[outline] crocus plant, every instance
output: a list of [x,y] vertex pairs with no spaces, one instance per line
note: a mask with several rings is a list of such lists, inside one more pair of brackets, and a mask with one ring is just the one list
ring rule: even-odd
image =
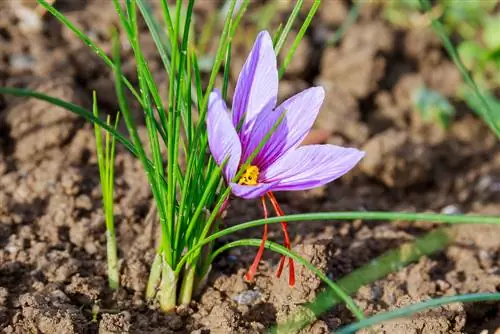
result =
[[[215,90],[210,96],[207,120],[208,138],[210,150],[216,162],[223,167],[224,177],[234,196],[246,199],[261,198],[265,219],[268,214],[265,197],[269,199],[277,216],[284,216],[273,192],[282,191],[307,190],[330,182],[342,176],[354,167],[365,154],[360,150],[332,145],[300,145],[310,130],[318,114],[324,98],[324,90],[320,87],[309,88],[288,99],[277,107],[278,81],[277,63],[271,36],[265,31],[259,34],[239,76],[234,94],[231,114],[219,92]],[[267,235],[267,225],[265,225],[261,244],[255,259],[246,275],[247,281],[252,279],[262,256]],[[295,283],[294,262],[289,257],[289,283],[292,287]],[[290,250],[290,241],[286,222],[281,223],[284,236],[284,246]],[[277,277],[281,275],[286,258],[282,256],[276,273]]]

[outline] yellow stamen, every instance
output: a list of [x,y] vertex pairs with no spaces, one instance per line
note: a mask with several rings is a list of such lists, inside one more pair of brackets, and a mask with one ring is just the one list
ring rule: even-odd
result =
[[245,171],[238,181],[238,184],[243,185],[257,185],[258,182],[257,182],[259,174],[259,168],[256,166],[250,165]]

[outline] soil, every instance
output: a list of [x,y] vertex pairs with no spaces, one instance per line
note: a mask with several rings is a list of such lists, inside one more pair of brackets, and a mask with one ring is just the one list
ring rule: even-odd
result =
[[[39,101],[0,96],[0,326],[4,333],[258,333],[285,319],[324,289],[319,279],[298,265],[297,286],[289,289],[286,276],[276,280],[274,272],[279,257],[268,252],[252,283],[242,279],[255,254],[255,249],[238,248],[222,254],[214,264],[206,286],[190,304],[168,315],[147,304],[143,297],[158,225],[150,211],[152,199],[140,164],[121,148],[117,154],[116,216],[122,289],[114,293],[106,287],[105,232],[92,127],[71,113]],[[433,34],[425,29],[397,30],[382,19],[376,6],[364,6],[360,17],[337,46],[329,46],[326,41],[345,18],[349,7],[346,1],[326,1],[280,86],[280,100],[312,84],[325,86],[327,98],[308,143],[329,143],[360,147],[368,153],[358,168],[333,184],[306,192],[277,194],[286,213],[359,210],[419,211],[500,215],[500,146],[494,136],[477,116],[453,97],[462,79]],[[0,9],[0,86],[28,87],[88,107],[92,89],[97,90],[102,111],[114,112],[116,106],[111,75],[101,60],[50,15],[34,21],[25,17],[31,1],[12,0]],[[360,289],[354,299],[367,315],[400,307],[429,298],[464,293],[500,291],[500,227],[465,225],[454,227],[458,237],[450,247]],[[435,223],[343,222],[289,224],[294,248],[334,279],[343,277],[380,254],[434,229]],[[490,303],[464,304],[457,303],[374,327],[377,333],[498,333],[500,326],[500,304]],[[117,24],[111,2],[56,0],[56,6],[109,52],[110,25]],[[424,123],[412,107],[411,94],[422,82],[450,98],[458,111],[450,129],[444,132],[437,124]],[[346,308],[338,305],[302,331],[306,333],[326,333],[354,320]],[[262,216],[257,202],[233,200],[224,223],[229,226]],[[162,80],[161,62],[144,30],[145,53],[158,80]],[[236,76],[250,45],[250,41],[241,37],[233,55]],[[217,3],[202,0],[196,9],[198,24],[204,21]],[[258,229],[219,240],[220,245],[244,236],[261,237]],[[270,239],[281,241],[280,228],[271,225]],[[124,62],[127,73],[134,73],[130,56]],[[282,9],[273,22],[285,17],[287,9]]]

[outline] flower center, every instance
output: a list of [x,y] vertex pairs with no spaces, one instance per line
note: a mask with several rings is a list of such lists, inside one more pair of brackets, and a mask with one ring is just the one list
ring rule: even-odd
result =
[[250,165],[245,171],[238,181],[238,184],[243,185],[249,185],[254,186],[252,185],[257,185],[257,181],[259,174],[259,168],[256,166]]

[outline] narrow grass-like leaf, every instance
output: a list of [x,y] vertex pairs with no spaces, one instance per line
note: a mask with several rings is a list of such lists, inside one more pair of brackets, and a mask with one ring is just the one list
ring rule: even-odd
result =
[[283,28],[283,27],[282,23],[280,23],[275,32],[273,36],[273,46],[275,47],[282,32]]
[[189,240],[191,239],[193,230],[197,225],[198,219],[203,210],[204,209],[210,194],[218,184],[219,179],[220,181],[221,170],[223,166],[216,168],[210,177],[209,181],[198,204],[196,209],[190,220],[186,234],[186,239]]
[[236,30],[239,26],[239,24],[243,16],[246,11],[249,4],[249,0],[239,0],[237,1],[242,1],[236,14],[233,18],[231,25],[229,36],[231,37],[231,42],[234,37]]
[[[410,243],[406,243],[375,258],[365,265],[355,270],[349,274],[337,280],[337,284],[348,294],[351,295],[355,293],[363,286],[371,283],[386,276],[392,272],[397,271],[409,264],[418,260],[420,257],[432,254],[447,247],[455,238],[455,234],[450,228],[446,227],[432,231]],[[313,301],[305,305],[305,309],[301,309],[289,316],[287,320],[276,327],[276,331],[280,333],[296,332],[315,320],[322,314],[341,302],[339,298],[332,294],[330,290],[326,290],[318,295]]]
[[313,4],[305,20],[297,34],[295,39],[292,45],[288,51],[281,66],[279,70],[279,78],[282,78],[289,64],[293,58],[294,54],[305,34],[322,0],[314,0]]
[[158,23],[155,19],[152,12],[150,7],[145,0],[136,0],[139,9],[150,32],[154,42],[158,51],[167,75],[171,70],[170,58],[171,50],[169,50],[169,45],[167,44],[167,40],[166,36],[162,35],[162,30]]
[[22,88],[4,87],[0,87],[0,94],[7,94],[22,97],[28,97],[35,98],[65,109],[77,115],[82,117],[91,123],[96,124],[101,128],[109,132],[134,155],[138,157],[138,152],[134,144],[117,131],[107,124],[107,123],[96,117],[91,112],[84,108],[75,104],[63,100],[38,92]]
[[359,0],[354,2],[348,14],[346,19],[342,22],[341,26],[337,29],[332,37],[328,40],[327,45],[333,46],[337,44],[344,35],[349,28],[355,23],[359,15],[360,8],[364,1],[365,0]]
[[[217,73],[223,59],[224,52],[227,44],[227,37],[231,27],[231,18],[234,8],[235,0],[231,0],[231,5],[225,22],[218,49],[214,68],[212,70],[206,92],[199,103],[199,116],[197,125],[195,131],[192,144],[189,151],[188,168],[193,168],[185,173],[198,179],[193,180],[194,182],[189,185],[194,193],[196,188],[204,189],[204,183],[198,188],[198,183],[202,176],[201,170],[204,165],[204,155],[208,142],[208,138],[206,132],[206,127],[205,123],[207,111],[208,98],[214,84]],[[196,58],[193,53],[193,64],[195,68],[195,72],[199,73]],[[195,211],[199,210],[200,206],[198,202]],[[197,169],[196,161],[199,164]],[[196,76],[198,81],[198,73]],[[198,88],[198,95],[200,92]],[[190,171],[196,171],[193,173]]]
[[115,35],[113,39],[113,49],[114,61],[116,65],[114,72],[116,91],[120,108],[132,140],[137,148],[138,156],[144,167],[150,184],[155,201],[158,206],[158,210],[160,214],[160,221],[162,225],[162,248],[165,255],[165,260],[170,259],[170,249],[167,241],[170,240],[170,236],[165,229],[166,222],[161,213],[165,211],[162,206],[163,201],[160,196],[159,184],[155,183],[154,171],[147,162],[147,158],[139,136],[125,96],[122,83],[122,76],[120,60],[119,47],[117,36]]
[[287,22],[284,27],[280,34],[276,44],[275,49],[276,54],[279,54],[280,51],[283,46],[295,20],[300,12],[300,10],[302,6],[304,1],[302,0],[298,0],[295,4],[291,14],[290,15]]
[[[119,273],[117,251],[113,211],[114,177],[114,171],[115,149],[116,137],[110,138],[110,132],[106,132],[105,137],[105,144],[103,147],[101,129],[97,123],[94,123],[94,132],[96,140],[97,159],[102,192],[102,199],[105,216],[107,248],[108,280],[110,288],[116,290],[119,286]],[[96,94],[94,90],[93,95],[93,114],[97,119],[99,117]],[[119,113],[115,119],[114,129],[116,130],[118,125],[119,117]],[[111,124],[109,114],[106,123],[109,127]]]
[[379,323],[397,318],[406,317],[418,312],[431,308],[442,306],[447,304],[456,303],[486,302],[491,301],[500,301],[500,293],[474,293],[472,294],[468,294],[452,296],[446,296],[429,300],[402,308],[378,314],[372,317],[363,320],[359,322],[342,328],[331,333],[344,334],[355,333],[357,330],[371,326]]
[[[150,69],[144,57],[138,36],[138,32],[137,19],[135,7],[135,2],[127,2],[128,6],[127,7],[128,19],[125,15],[122,10],[119,0],[113,0],[116,12],[117,12],[122,26],[127,28],[125,29],[129,43],[133,50],[136,61],[137,71],[141,92],[141,105],[146,113],[146,117],[150,117],[153,125],[156,127],[156,132],[157,130],[165,143],[167,140],[166,115],[160,95],[156,84],[154,80]],[[150,92],[156,106],[161,123],[158,123],[155,117],[149,101],[146,103],[149,98],[145,99],[145,94],[149,95],[148,91]]]
[[232,45],[231,40],[227,45],[226,52],[224,68],[223,81],[222,94],[223,100],[227,100],[228,89],[229,81],[230,70],[231,58],[231,53]]
[[[431,24],[432,28],[442,41],[445,48],[462,75],[463,78],[469,87],[474,90],[475,93],[478,97],[484,107],[482,115],[486,122],[499,138],[500,136],[500,125],[494,120],[500,117],[495,117],[494,112],[491,108],[477,85],[468,72],[453,44],[449,38],[443,25],[438,19],[432,19]],[[429,12],[432,8],[431,3],[427,0],[419,0],[420,5],[424,11]],[[500,110],[495,112],[500,113]]]
[[[500,224],[500,218],[492,216],[464,215],[452,215],[423,213],[373,212],[355,212],[338,212],[316,213],[288,215],[250,221],[226,228],[203,239],[183,256],[179,263],[182,264],[186,261],[185,257],[191,255],[201,247],[221,237],[226,236],[245,229],[261,226],[265,224],[272,224],[284,222],[290,222],[307,221],[310,223],[314,222],[329,221],[357,220],[380,221],[384,220],[403,221],[420,221],[453,224],[491,224],[493,225]],[[227,195],[231,192],[226,190],[223,195]],[[223,206],[219,201],[220,206]]]
[[[42,6],[62,23],[77,35],[84,43],[86,45],[92,49],[98,56],[102,58],[109,67],[114,70],[115,66],[113,62],[100,47],[99,47],[84,33],[79,29],[60,12],[54,7],[50,4],[44,0],[37,0],[40,5]],[[123,76],[122,80],[129,90],[135,96],[138,101],[140,101],[140,96],[133,86],[127,78]]]

